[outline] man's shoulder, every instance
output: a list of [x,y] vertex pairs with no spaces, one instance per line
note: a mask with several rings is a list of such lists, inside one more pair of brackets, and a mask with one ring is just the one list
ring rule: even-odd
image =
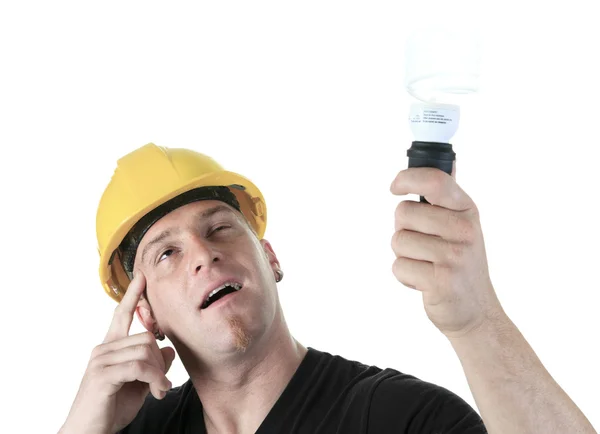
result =
[[368,388],[372,390],[377,390],[383,393],[422,393],[423,389],[435,391],[439,386],[422,380],[414,375],[408,374],[393,368],[383,368],[377,365],[364,363],[355,359],[345,357],[320,350],[310,349],[320,356],[320,365],[323,372],[327,373],[328,379],[339,377],[346,381],[350,381],[351,385],[360,388]]
[[[456,393],[442,386],[393,369],[384,369],[385,379],[379,384],[371,402],[371,416],[374,421],[384,421],[389,415],[401,411],[406,415],[410,432],[435,432],[469,434],[479,434],[487,432],[482,419],[475,409]],[[375,432],[379,432],[376,428]]]
[[[391,414],[401,411],[406,415],[410,425],[411,432],[438,432],[462,434],[470,433],[475,434],[486,433],[487,431],[481,418],[477,411],[459,395],[440,385],[420,379],[414,376],[396,372],[392,369],[388,369],[389,376],[380,383],[371,401],[371,416],[373,421],[384,421]],[[375,432],[379,432],[376,428]]]
[[312,374],[315,380],[307,382],[314,387],[338,391],[342,396],[335,399],[342,398],[346,401],[366,401],[370,405],[377,405],[392,402],[404,405],[419,406],[422,401],[443,400],[452,397],[452,393],[442,387],[396,369],[387,367],[383,368],[377,365],[365,363],[354,359],[311,348],[311,352],[315,355],[318,361]]
[[355,404],[362,408],[368,407],[369,419],[374,425],[381,424],[381,426],[371,426],[370,432],[386,432],[391,424],[405,424],[406,429],[416,430],[410,432],[435,432],[440,429],[447,433],[486,433],[485,428],[479,414],[459,395],[442,386],[393,368],[383,368],[323,352],[323,359],[329,362],[332,368],[340,369],[347,383],[344,392],[348,404]]

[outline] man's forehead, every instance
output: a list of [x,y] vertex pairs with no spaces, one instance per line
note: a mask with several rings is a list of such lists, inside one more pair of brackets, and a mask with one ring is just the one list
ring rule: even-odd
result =
[[174,233],[179,231],[179,224],[190,217],[195,220],[201,221],[209,218],[216,214],[225,213],[230,213],[235,216],[237,211],[228,204],[222,201],[216,200],[200,200],[184,205],[172,211],[161,218],[150,227],[140,242],[140,247],[161,232],[167,231]]

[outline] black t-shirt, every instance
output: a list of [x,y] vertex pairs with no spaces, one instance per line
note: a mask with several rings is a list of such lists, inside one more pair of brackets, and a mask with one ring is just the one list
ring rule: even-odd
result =
[[[255,434],[437,434],[482,434],[487,432],[478,413],[459,396],[442,387],[392,369],[382,369],[353,361],[308,347],[308,352],[279,398],[258,429]],[[161,401],[149,394],[136,418],[119,434],[206,434],[201,403],[192,383],[189,379],[182,385],[171,390]]]

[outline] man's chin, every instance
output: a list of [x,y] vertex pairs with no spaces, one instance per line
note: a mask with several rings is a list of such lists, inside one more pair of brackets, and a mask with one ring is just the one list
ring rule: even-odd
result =
[[227,319],[233,341],[234,348],[238,352],[245,352],[250,345],[252,340],[251,336],[244,323],[236,316],[232,316]]

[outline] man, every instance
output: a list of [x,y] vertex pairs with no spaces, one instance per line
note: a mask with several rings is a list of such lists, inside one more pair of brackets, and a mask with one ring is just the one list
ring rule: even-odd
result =
[[[122,158],[99,204],[97,219],[101,281],[106,292],[119,303],[104,342],[95,348],[62,433],[345,433],[595,433],[591,424],[549,375],[501,307],[491,284],[476,206],[456,183],[454,177],[432,168],[407,169],[398,174],[391,187],[393,195],[417,194],[425,197],[429,203],[402,201],[397,208],[392,246],[397,257],[392,271],[400,282],[423,293],[424,306],[431,321],[449,339],[461,361],[482,418],[458,396],[445,389],[395,370],[369,366],[302,345],[289,333],[278,297],[277,284],[284,275],[273,247],[263,237],[266,225],[266,207],[259,189],[243,176],[227,171],[209,157],[189,150],[160,148],[150,143]],[[175,356],[175,349],[191,378],[175,389],[165,376]],[[129,336],[129,329],[135,312],[148,332]],[[175,348],[158,348],[156,341],[168,336]]]

